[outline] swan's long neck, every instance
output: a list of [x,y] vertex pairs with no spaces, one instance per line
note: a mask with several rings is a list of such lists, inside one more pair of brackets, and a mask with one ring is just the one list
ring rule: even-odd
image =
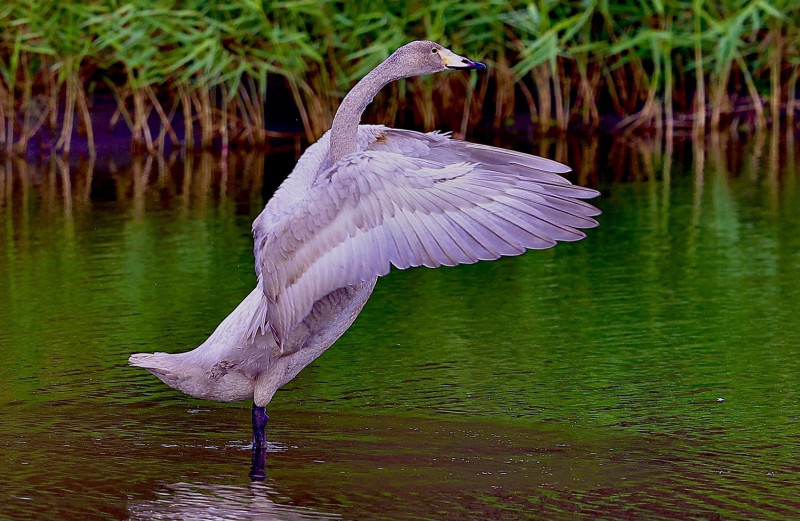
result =
[[393,54],[359,81],[344,98],[337,111],[331,128],[329,156],[331,165],[346,155],[356,151],[356,139],[358,128],[362,114],[377,93],[387,84],[405,76],[398,73],[394,66],[397,55]]

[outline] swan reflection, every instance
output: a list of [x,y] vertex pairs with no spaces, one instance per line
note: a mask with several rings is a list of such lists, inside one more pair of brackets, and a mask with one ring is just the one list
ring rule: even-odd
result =
[[129,504],[128,511],[131,520],[251,520],[284,520],[288,521],[303,520],[326,520],[341,519],[340,515],[318,511],[311,508],[283,503],[287,500],[266,482],[252,482],[247,485],[234,485],[178,482],[156,490],[154,499],[133,501]]

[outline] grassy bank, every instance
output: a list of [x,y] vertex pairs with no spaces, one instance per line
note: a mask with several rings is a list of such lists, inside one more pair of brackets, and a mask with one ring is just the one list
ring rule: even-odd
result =
[[99,93],[112,93],[117,106],[112,121],[128,127],[135,145],[156,151],[168,141],[191,148],[234,143],[258,145],[270,136],[265,126],[270,105],[287,101],[274,98],[275,86],[288,89],[309,140],[318,136],[329,126],[334,110],[349,87],[397,47],[416,37],[436,40],[490,65],[488,74],[450,74],[395,83],[379,95],[365,119],[463,132],[483,117],[503,126],[514,113],[527,112],[538,130],[594,129],[610,116],[618,130],[693,128],[698,131],[732,125],[743,128],[794,127],[800,52],[800,6],[793,0],[724,0],[713,4],[699,0],[643,0],[636,2],[588,0],[539,0],[531,3],[495,1],[363,2],[230,0],[225,2],[136,0],[129,2],[98,0],[89,3],[34,0],[9,0],[0,7],[0,139],[7,154],[22,152],[30,139],[43,133],[53,137],[55,148],[68,153],[76,126],[93,143],[91,108]]

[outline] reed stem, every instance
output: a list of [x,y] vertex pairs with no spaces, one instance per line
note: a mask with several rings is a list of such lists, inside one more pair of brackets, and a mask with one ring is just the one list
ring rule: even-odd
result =
[[[93,1],[10,0],[0,8],[0,139],[6,154],[21,153],[35,134],[45,129],[58,137],[54,147],[67,155],[72,150],[77,118],[91,150],[95,140],[91,116],[95,93],[113,93],[117,105],[113,121],[125,120],[133,143],[150,151],[163,148],[167,139],[193,149],[197,130],[203,148],[237,142],[255,146],[276,133],[270,129],[270,108],[285,101],[267,94],[267,81],[286,84],[306,140],[314,140],[329,127],[333,113],[349,87],[402,44],[412,39],[435,39],[461,53],[489,62],[490,68],[473,86],[457,74],[393,85],[364,119],[377,115],[405,126],[414,121],[427,130],[440,125],[462,131],[475,114],[493,114],[493,126],[503,126],[515,112],[527,109],[538,132],[597,126],[603,118],[628,119],[627,130],[663,128],[669,133],[690,119],[695,133],[702,134],[707,124],[715,130],[743,115],[753,128],[781,124],[784,99],[787,126],[795,122],[797,71],[800,54],[800,7],[789,0],[710,3],[694,0],[688,10],[685,1],[642,2],[633,10],[629,2],[580,0],[491,2],[435,0],[425,5],[397,3],[374,10],[331,0],[275,3],[234,0],[218,4],[187,0],[168,9],[160,0]],[[174,118],[180,107],[183,136],[179,136]]]

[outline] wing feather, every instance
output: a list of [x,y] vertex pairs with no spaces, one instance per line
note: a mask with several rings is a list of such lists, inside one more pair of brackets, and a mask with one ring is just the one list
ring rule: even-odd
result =
[[[412,248],[401,225],[400,220],[396,218],[386,222],[386,226],[388,234],[396,247],[397,257],[390,262],[400,269],[405,269],[414,265],[414,257]],[[395,218],[399,215],[395,213]]]
[[572,185],[560,175],[569,169],[556,162],[518,152],[451,140],[448,136],[364,126],[363,130],[375,136],[368,148],[347,156],[332,166],[317,173],[304,196],[282,204],[281,209],[254,222],[258,278],[268,302],[266,319],[279,344],[310,311],[316,301],[334,290],[387,274],[392,264],[401,269],[417,266],[450,266],[523,253],[527,249],[550,248],[558,241],[577,241],[586,235],[579,229],[596,227],[597,208],[581,200],[598,195],[596,191]]
[[449,236],[458,249],[459,263],[469,264],[477,262],[479,258],[476,252],[478,244],[473,237],[462,228],[447,214],[445,219],[439,221],[439,223]]

